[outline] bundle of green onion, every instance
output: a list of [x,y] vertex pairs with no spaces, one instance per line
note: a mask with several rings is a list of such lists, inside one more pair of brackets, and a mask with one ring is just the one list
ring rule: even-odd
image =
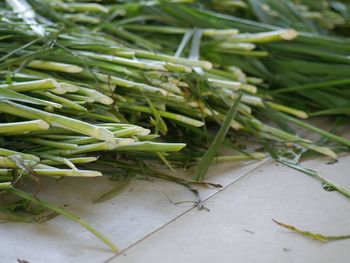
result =
[[[0,4],[1,19],[0,40],[0,129],[1,139],[0,158],[0,190],[6,201],[0,211],[10,219],[21,220],[17,213],[6,209],[8,200],[14,195],[38,206],[52,210],[82,224],[114,249],[114,245],[90,226],[70,213],[36,198],[41,175],[55,178],[68,176],[89,177],[108,175],[117,170],[124,171],[125,180],[137,174],[143,174],[173,181],[186,186],[196,194],[190,181],[167,174],[163,169],[181,166],[196,165],[194,180],[202,181],[212,160],[234,160],[261,159],[265,155],[260,152],[250,152],[243,147],[253,144],[272,148],[280,153],[294,151],[299,153],[308,150],[336,159],[337,155],[333,150],[298,136],[285,122],[292,122],[314,131],[339,144],[350,146],[350,142],[299,120],[309,117],[306,113],[273,101],[272,96],[265,91],[268,84],[272,83],[270,74],[258,58],[269,56],[270,50],[277,50],[281,46],[286,49],[297,37],[298,33],[291,29],[279,29],[234,22],[230,18],[199,9],[196,3],[188,5],[187,1],[152,1],[142,2],[102,1],[98,3],[91,3],[75,1],[9,1]],[[34,196],[20,190],[21,184],[27,178],[32,178],[36,189]],[[230,147],[237,154],[228,156],[217,156],[221,144]],[[304,41],[311,38],[301,35]],[[239,30],[252,32],[241,34]],[[157,161],[164,165],[161,169]],[[107,194],[101,200],[111,196]]]

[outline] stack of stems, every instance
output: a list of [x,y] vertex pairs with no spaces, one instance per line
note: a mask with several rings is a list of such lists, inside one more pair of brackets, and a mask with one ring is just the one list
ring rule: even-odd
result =
[[[69,2],[43,1],[38,9],[39,0],[28,1],[38,13],[34,24],[25,20],[14,11],[0,3],[2,10],[7,19],[0,33],[0,78],[0,134],[5,139],[0,152],[0,191],[15,195],[57,212],[83,225],[114,249],[108,240],[85,223],[45,202],[36,200],[18,189],[23,178],[33,178],[36,183],[41,176],[58,177],[95,177],[110,173],[117,162],[122,170],[130,171],[132,175],[146,173],[150,175],[171,180],[193,189],[188,181],[163,175],[155,167],[156,158],[166,167],[180,166],[198,163],[196,180],[203,180],[209,163],[213,161],[261,159],[265,154],[246,151],[236,142],[243,137],[248,145],[252,143],[278,145],[306,149],[336,159],[336,153],[327,147],[302,138],[289,129],[275,127],[281,122],[290,121],[319,133],[331,140],[349,146],[349,141],[303,123],[296,118],[308,118],[308,113],[279,103],[263,90],[266,80],[272,83],[271,74],[260,62],[259,58],[268,59],[270,50],[288,49],[288,45],[294,41],[306,41],[311,39],[309,35],[299,34],[295,30],[261,26],[231,19],[187,4],[158,1],[146,5],[140,1],[140,20],[151,24],[140,25],[135,17],[128,17],[128,5]],[[238,154],[227,156],[217,156],[221,144],[228,145]],[[265,117],[272,112],[276,118],[276,125],[264,122]],[[76,22],[62,20],[62,15],[69,15]],[[113,17],[117,11],[126,17],[122,19]],[[159,15],[145,19],[155,9]],[[238,63],[226,62],[231,58],[239,58]],[[215,131],[221,126],[219,137],[215,137]],[[93,162],[97,168],[101,163],[105,169],[94,169]],[[179,153],[187,144],[187,148]]]

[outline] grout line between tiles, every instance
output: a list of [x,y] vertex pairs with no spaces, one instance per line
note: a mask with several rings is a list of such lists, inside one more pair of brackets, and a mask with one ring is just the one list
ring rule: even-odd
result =
[[[143,241],[157,232],[169,225],[183,216],[194,209],[198,209],[196,207],[192,207],[178,215],[168,222],[151,232],[119,252],[119,253],[104,261],[103,262],[103,263],[107,263],[121,255],[130,249]],[[213,197],[217,195],[226,189],[239,181],[253,172],[259,169],[263,166],[271,161],[271,158],[268,158],[259,165],[238,178],[224,187],[220,190],[211,195],[202,201],[205,202]]]

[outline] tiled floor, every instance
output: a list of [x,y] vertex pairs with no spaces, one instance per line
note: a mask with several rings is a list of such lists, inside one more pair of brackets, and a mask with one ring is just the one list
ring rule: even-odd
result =
[[[145,239],[129,248],[120,255],[112,259],[109,263],[134,262],[162,262],[246,262],[349,262],[349,252],[350,240],[340,241],[326,244],[306,239],[277,226],[271,219],[276,219],[287,223],[291,223],[301,228],[330,235],[350,234],[350,202],[335,192],[326,192],[314,179],[273,163],[269,163],[253,171],[225,189],[207,200],[206,205],[211,212],[198,212],[195,208]],[[332,165],[328,165],[319,161],[308,162],[308,167],[316,167],[321,168],[324,174],[350,188],[350,179],[348,173],[350,166],[350,155],[341,159],[339,163]]]
[[[42,187],[41,196],[46,199],[55,203],[60,206],[68,204],[68,208],[110,238],[121,249],[125,249],[188,211],[192,208],[190,204],[174,205],[169,200],[176,202],[181,201],[194,200],[193,195],[186,189],[173,183],[162,181],[150,181],[136,180],[122,193],[112,200],[99,204],[95,204],[91,202],[110,188],[111,182],[103,179],[92,179],[96,182],[91,183],[91,179],[85,180],[74,178],[73,179],[57,181],[45,180]],[[7,238],[0,243],[0,263],[16,262],[17,259],[24,259],[32,263],[43,262],[103,262],[114,256],[106,246],[89,233],[76,224],[62,217],[58,217],[45,223],[38,224],[0,223],[0,236]],[[244,165],[228,163],[211,168],[211,180],[224,186],[228,185],[264,163],[254,161]],[[201,195],[204,199],[216,193],[219,189],[202,189]]]
[[[88,262],[94,263],[111,262],[250,262],[348,262],[350,240],[340,241],[324,244],[304,238],[279,227],[270,220],[273,218],[312,231],[332,235],[350,234],[350,201],[336,193],[324,191],[318,182],[305,175],[266,160],[262,162],[253,162],[243,166],[236,164],[226,164],[212,167],[209,180],[223,185],[225,189],[202,189],[202,196],[210,212],[194,210],[189,204],[175,205],[170,202],[193,200],[193,196],[185,189],[175,184],[161,181],[135,181],[121,194],[112,200],[96,205],[89,202],[110,188],[109,182],[99,179],[93,185],[90,181],[72,180],[65,180],[57,182],[47,181],[43,195],[52,200],[60,200],[59,205],[69,204],[69,208],[109,237],[120,247],[122,253],[116,256],[112,253],[96,238],[75,224],[61,217],[41,224],[16,224],[10,223],[0,224],[0,235],[2,239],[0,246],[0,263],[17,262],[17,259],[23,259],[32,263],[51,262]],[[340,158],[338,163],[327,165],[325,160],[307,161],[304,166],[321,170],[323,175],[350,188],[350,155]]]

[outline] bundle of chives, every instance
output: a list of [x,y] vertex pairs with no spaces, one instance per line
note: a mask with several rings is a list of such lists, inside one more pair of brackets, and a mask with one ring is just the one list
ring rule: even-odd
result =
[[[212,140],[217,144],[226,143],[242,153],[232,142],[232,138],[244,137],[249,141],[276,144],[306,149],[334,158],[336,154],[331,150],[304,139],[294,134],[263,123],[263,116],[272,112],[281,120],[289,119],[282,112],[302,118],[308,117],[305,112],[274,102],[260,90],[264,84],[259,70],[246,70],[253,76],[248,76],[239,68],[231,63],[222,63],[222,58],[230,54],[246,57],[265,57],[269,54],[258,46],[290,41],[298,35],[295,30],[252,30],[253,33],[241,33],[236,29],[214,26],[200,20],[183,25],[186,20],[167,19],[167,15],[151,18],[159,24],[139,25],[132,18],[123,20],[116,19],[112,16],[117,9],[127,16],[127,5],[109,5],[58,1],[52,4],[48,1],[41,4],[42,17],[37,15],[38,25],[45,30],[45,35],[39,35],[26,20],[14,31],[17,21],[16,14],[8,10],[7,19],[0,36],[3,42],[0,46],[0,64],[2,83],[0,89],[0,116],[4,126],[0,128],[0,135],[6,136],[5,149],[0,151],[0,162],[2,173],[15,182],[23,174],[33,177],[45,176],[101,176],[100,171],[82,169],[78,167],[93,162],[112,168],[117,159],[122,168],[136,173],[144,173],[147,169],[136,165],[149,163],[156,157],[169,167],[168,160],[194,162],[201,160],[213,160],[219,145],[209,146],[209,154],[203,155],[217,123],[220,127],[219,137]],[[261,159],[263,154],[243,152],[243,155],[215,158],[221,160]],[[157,5],[168,11],[167,5],[162,0],[146,4],[140,1],[140,10],[146,13]],[[8,186],[6,179],[1,190],[33,201],[13,185]],[[61,20],[66,12],[85,19],[77,19],[78,24]],[[37,202],[76,221],[75,217],[53,207],[42,201]],[[186,145],[180,142],[189,142],[187,151],[181,159],[176,153]],[[84,222],[82,224],[109,245],[108,241]],[[176,7],[181,9],[183,14],[192,10],[178,1]],[[333,140],[344,144],[345,140],[323,133]],[[66,28],[58,28],[54,22],[63,22]],[[93,21],[100,21],[101,27],[95,27]],[[39,3],[35,0],[30,0],[34,7]],[[141,29],[146,34],[134,34]],[[187,181],[176,181],[187,186]],[[191,28],[198,23],[200,28]],[[165,152],[176,152],[165,156]],[[99,159],[94,157],[103,152]],[[160,175],[152,170],[154,176]],[[150,134],[152,128],[156,134]],[[165,34],[172,37],[161,37]]]
[[[82,35],[90,40],[90,45],[80,45],[74,37],[65,37],[64,46],[72,46],[75,56],[67,54],[58,57],[59,62],[47,60],[38,60],[32,61],[26,66],[42,70],[73,74],[83,80],[93,81],[92,75],[96,77],[107,85],[116,84],[136,93],[124,97],[124,101],[133,101],[134,105],[127,103],[117,103],[119,108],[128,112],[141,112],[153,115],[159,119],[163,118],[176,121],[188,125],[198,127],[204,124],[192,118],[206,118],[216,120],[223,118],[220,112],[224,111],[225,107],[213,108],[224,96],[224,102],[236,98],[235,91],[239,89],[252,93],[256,93],[256,87],[250,84],[239,82],[234,79],[228,79],[229,72],[221,70],[211,70],[211,62],[188,59],[125,47],[119,43],[114,43],[115,48],[110,45],[111,41],[102,34],[96,36],[99,40],[105,39],[109,46],[100,53],[93,53],[89,50],[98,46],[90,36]],[[194,101],[189,97],[180,96],[164,90],[165,84],[164,80],[171,68],[167,67],[169,62],[179,64],[173,69],[177,71],[181,65],[185,66],[202,67],[205,73],[204,80],[212,87],[197,95]],[[68,129],[85,134],[97,139],[113,141],[111,134],[103,128],[99,128],[76,120],[71,120],[63,116],[45,112],[12,102],[2,104],[4,112],[31,118],[38,116],[52,125]],[[208,28],[203,30],[203,34],[210,37],[219,42],[236,39],[241,42],[262,42],[289,39],[295,37],[295,32],[289,30],[255,35],[239,35],[237,30],[216,30]],[[122,79],[123,72],[117,72],[117,76],[111,76],[108,72],[102,73],[94,71],[82,72],[83,66],[87,63],[93,65],[96,60],[103,60],[105,68],[114,70],[113,64],[119,64],[130,67],[130,71],[137,73],[134,81]],[[103,90],[104,94],[93,89],[91,85],[82,88],[78,86],[77,96],[83,96],[104,104],[112,104],[113,100],[107,89]],[[254,95],[243,95],[239,108],[240,113],[252,114],[251,106],[265,107],[261,97]],[[62,103],[65,107],[76,109],[85,109],[78,105],[83,101],[71,102],[62,98],[56,97],[52,94],[33,91],[37,94],[48,97]],[[268,106],[299,116],[306,116],[303,112],[297,111],[271,102]],[[140,95],[146,94],[158,104],[157,108],[146,106]],[[188,114],[184,116],[159,109],[160,108],[168,108]],[[146,75],[148,71],[147,79],[157,83],[158,88],[145,83],[145,78],[141,75]],[[93,151],[93,147],[89,147],[85,150],[65,149],[69,152]],[[94,113],[86,113],[80,112],[78,116],[99,116]],[[232,127],[238,129],[243,126],[236,121],[232,123]],[[200,95],[210,96],[210,101],[201,101]],[[187,102],[181,110],[175,102]],[[133,55],[134,59],[120,57],[121,54]],[[75,148],[62,142],[57,148],[67,147]],[[160,71],[160,79],[155,79],[154,71]],[[185,91],[193,87],[185,81]],[[48,145],[48,141],[38,140],[34,142]],[[184,94],[180,87],[176,87],[177,93]],[[57,82],[66,81],[61,74]],[[139,73],[134,69],[141,69],[146,72]],[[51,51],[53,58],[58,50]],[[108,144],[100,144],[104,147],[111,148]],[[84,60],[75,58],[77,55],[84,58]],[[96,109],[103,109],[95,105]],[[213,104],[208,107],[208,102]],[[171,82],[175,77],[171,76]],[[120,93],[123,97],[123,89]],[[68,95],[74,95],[70,91]],[[61,112],[68,112],[67,109]],[[172,88],[172,83],[168,85]],[[104,112],[109,111],[104,108]]]

